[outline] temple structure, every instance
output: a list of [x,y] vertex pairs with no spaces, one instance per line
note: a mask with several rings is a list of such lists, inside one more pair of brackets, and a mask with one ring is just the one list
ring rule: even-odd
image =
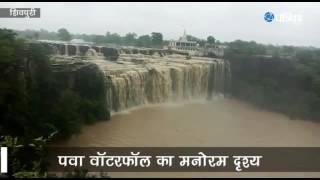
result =
[[183,36],[178,39],[180,40],[173,40],[169,42],[168,48],[174,50],[185,51],[192,55],[194,55],[194,52],[198,50],[199,44],[195,41],[188,41],[186,32],[184,30],[184,32]]
[[174,50],[183,52],[193,56],[200,56],[219,57],[223,57],[224,55],[224,51],[225,47],[214,44],[210,44],[206,43],[203,47],[200,47],[198,43],[195,41],[190,41],[187,39],[187,35],[185,31],[184,32],[184,33],[182,37],[181,37],[177,40],[171,40],[169,43],[167,48],[171,50]]

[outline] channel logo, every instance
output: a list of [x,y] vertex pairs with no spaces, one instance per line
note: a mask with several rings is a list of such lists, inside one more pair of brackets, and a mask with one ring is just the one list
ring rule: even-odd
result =
[[272,12],[266,12],[264,16],[265,21],[268,22],[272,22],[275,16],[274,15]]
[[274,14],[274,13],[269,11],[264,14],[264,20],[269,23],[271,22],[284,23],[291,23],[296,24],[302,22],[302,15],[300,14],[289,12],[285,12]]

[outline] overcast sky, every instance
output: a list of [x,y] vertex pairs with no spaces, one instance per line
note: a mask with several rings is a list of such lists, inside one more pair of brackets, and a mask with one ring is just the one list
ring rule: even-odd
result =
[[[24,19],[14,18],[0,18],[0,28],[9,28],[21,30],[30,29],[34,29],[38,30],[42,28],[51,31],[56,31],[62,27],[67,28],[71,33],[104,34],[108,31],[112,32],[116,32],[123,35],[129,32],[135,32],[139,35],[148,34],[152,32],[162,32],[165,39],[176,39],[183,34],[185,28],[188,34],[202,38],[212,35],[217,39],[221,41],[230,41],[238,39],[245,40],[254,40],[258,42],[267,44],[284,45],[313,46],[320,47],[320,3],[313,2],[307,3],[291,3],[287,2],[281,3],[257,3],[253,2],[241,3],[168,3],[153,2],[146,3],[142,2],[138,3],[102,3],[104,2],[80,3],[71,2],[67,3],[49,2],[40,3],[36,2],[32,3],[22,3],[0,2],[0,8],[22,8],[26,7],[41,8],[41,18]],[[290,15],[302,18],[295,22],[290,21],[282,22],[274,21],[269,23],[264,20],[264,14],[269,11],[277,17],[285,15],[290,18]]]

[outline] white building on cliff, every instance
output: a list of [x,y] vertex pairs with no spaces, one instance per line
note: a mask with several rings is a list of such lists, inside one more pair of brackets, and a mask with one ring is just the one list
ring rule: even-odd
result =
[[187,52],[193,56],[196,50],[197,52],[199,45],[197,42],[193,41],[188,41],[186,32],[184,30],[184,32],[183,36],[178,39],[180,40],[171,40],[169,43],[168,48],[173,50],[184,51],[182,52]]
[[185,31],[184,32],[184,33],[182,37],[181,37],[177,40],[171,40],[168,45],[168,49],[174,50],[182,52],[187,53],[190,55],[197,56],[202,56],[219,57],[223,57],[224,55],[224,51],[225,47],[214,44],[209,44],[207,43],[203,46],[205,47],[200,47],[198,43],[195,41],[190,41],[187,39],[187,35]]

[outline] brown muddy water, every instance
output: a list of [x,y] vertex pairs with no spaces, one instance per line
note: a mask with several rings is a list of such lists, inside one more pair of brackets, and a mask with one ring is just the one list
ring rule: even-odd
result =
[[[245,103],[231,99],[218,99],[211,101],[197,101],[190,103],[155,105],[137,108],[132,110],[113,115],[112,121],[104,121],[83,127],[82,133],[65,142],[59,143],[59,145],[66,146],[97,147],[175,147],[179,146],[200,147],[275,147],[320,147],[320,123],[298,120],[291,120],[284,115],[266,111]],[[187,173],[133,173],[113,172],[107,174],[113,177],[279,177],[320,177],[320,173],[221,173],[197,173],[193,172]]]

